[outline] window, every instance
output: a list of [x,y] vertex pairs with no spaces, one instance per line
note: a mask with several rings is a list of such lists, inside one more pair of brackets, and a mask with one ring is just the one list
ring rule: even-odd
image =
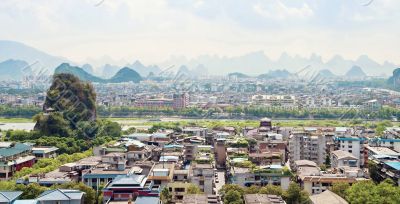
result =
[[175,192],[185,192],[185,188],[175,188]]
[[352,150],[348,150],[349,153],[352,153]]

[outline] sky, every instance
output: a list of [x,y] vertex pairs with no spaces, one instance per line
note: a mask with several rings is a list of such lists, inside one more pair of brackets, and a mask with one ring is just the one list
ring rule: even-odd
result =
[[381,63],[387,60],[396,63],[400,63],[399,53],[400,41],[400,0],[348,0],[306,0],[302,1],[292,0],[67,0],[0,0],[0,39],[19,41],[54,55],[62,56],[77,62],[82,62],[90,58],[99,58],[104,56],[131,61],[138,59],[145,63],[158,63],[168,59],[172,56],[184,56],[188,58],[194,58],[200,55],[238,56],[257,51],[262,51],[272,59],[278,58],[283,51],[292,55],[309,56],[313,53],[320,54],[325,61],[338,54],[352,60],[364,54]]

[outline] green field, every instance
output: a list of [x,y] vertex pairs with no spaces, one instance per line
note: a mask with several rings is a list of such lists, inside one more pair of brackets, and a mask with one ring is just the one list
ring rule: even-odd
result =
[[32,118],[4,118],[0,117],[0,123],[22,123],[33,122]]
[[[240,128],[247,127],[255,127],[259,126],[259,121],[255,120],[219,119],[193,119],[171,118],[161,118],[161,121],[152,121],[148,118],[138,118],[101,118],[105,119],[121,123],[121,124],[129,126],[151,126],[157,124],[168,125],[175,126],[173,125],[186,126],[204,126],[210,128],[220,126],[231,126]],[[352,126],[357,125],[371,127],[382,121],[363,121],[341,120],[272,120],[274,126],[289,127],[329,127]],[[0,123],[24,123],[33,122],[32,118],[4,118],[0,117]],[[399,122],[390,122],[394,126],[399,126]]]

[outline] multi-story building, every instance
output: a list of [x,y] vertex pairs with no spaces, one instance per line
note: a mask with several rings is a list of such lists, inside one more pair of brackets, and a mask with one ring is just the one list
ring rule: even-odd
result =
[[213,194],[214,192],[214,182],[215,174],[214,167],[210,164],[203,164],[195,163],[191,165],[190,177],[191,183],[195,184],[197,186],[206,194]]
[[164,98],[147,99],[143,99],[136,101],[135,106],[140,107],[152,109],[169,108],[178,109],[182,109],[187,107],[189,103],[189,97],[187,93],[183,93],[185,94],[173,94],[173,95],[172,99]]
[[203,137],[203,138],[207,136],[208,130],[208,128],[202,127],[185,127],[182,129],[182,133],[185,134],[186,134],[190,136],[196,136]]
[[292,175],[290,171],[283,170],[281,165],[270,165],[253,171],[249,168],[239,167],[232,167],[230,171],[231,175],[229,179],[231,184],[237,184],[244,187],[248,187],[254,185],[261,186],[265,186],[270,184],[272,185],[281,186],[281,188],[285,190],[289,187],[290,179]]
[[104,204],[111,200],[118,201],[122,201],[135,200],[139,196],[154,196],[159,197],[160,187],[154,184],[152,181],[148,180],[147,176],[143,175],[129,174],[131,175],[122,175],[118,176],[112,181],[107,184],[102,191],[103,191],[103,198]]
[[332,152],[331,153],[331,167],[333,168],[337,168],[345,166],[350,167],[359,167],[359,158],[356,157],[352,154],[346,151],[341,150],[337,150]]
[[32,153],[37,159],[46,158],[55,158],[57,156],[57,152],[58,148],[56,147],[33,147],[32,149]]
[[290,161],[293,162],[299,160],[308,160],[316,162],[318,164],[323,164],[325,160],[326,156],[326,143],[325,136],[321,134],[315,134],[307,131],[301,131],[297,132],[293,132],[289,139],[289,153]]
[[226,166],[227,152],[225,144],[225,139],[217,139],[217,141],[215,143],[215,153],[216,163],[217,167],[224,167]]
[[32,154],[32,146],[25,144],[21,143],[5,142],[0,143],[0,180],[7,180],[14,175],[14,173],[20,170],[25,167],[32,167],[35,162],[36,158]]
[[355,156],[359,161],[360,167],[364,167],[365,166],[364,149],[364,145],[367,141],[367,139],[365,138],[353,136],[346,136],[344,137],[336,137],[335,140],[336,145],[336,149],[348,152]]

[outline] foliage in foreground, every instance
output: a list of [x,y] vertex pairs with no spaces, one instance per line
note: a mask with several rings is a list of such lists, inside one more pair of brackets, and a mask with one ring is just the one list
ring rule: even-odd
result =
[[91,187],[87,186],[83,183],[79,182],[80,183],[73,182],[67,183],[60,185],[54,185],[50,188],[41,186],[36,183],[32,183],[28,185],[16,184],[15,185],[15,181],[1,181],[0,184],[0,190],[9,191],[21,191],[23,192],[20,198],[21,199],[33,199],[37,197],[45,191],[47,190],[60,189],[74,189],[79,190],[85,193],[84,197],[85,203],[86,204],[93,204],[97,201],[96,198],[96,192]]
[[246,194],[265,194],[278,195],[282,197],[288,204],[310,203],[309,197],[308,193],[302,190],[298,184],[291,182],[289,188],[285,191],[279,186],[268,185],[263,187],[253,186],[245,188],[235,184],[227,184],[222,187],[220,193],[225,204],[243,204],[244,202],[243,196]]
[[58,156],[55,158],[47,158],[41,159],[35,164],[31,167],[25,167],[20,170],[13,175],[13,178],[20,178],[29,175],[47,173],[51,171],[55,170],[64,164],[74,162],[90,156],[93,154],[92,150],[88,150],[82,153],[75,153],[70,155],[68,154],[62,154]]
[[380,183],[378,185],[371,181],[361,181],[356,183],[351,186],[345,183],[336,183],[332,186],[331,190],[335,193],[344,198],[350,203],[355,204],[373,204],[378,203],[389,204],[400,203],[400,188],[394,184],[393,180],[387,179]]

